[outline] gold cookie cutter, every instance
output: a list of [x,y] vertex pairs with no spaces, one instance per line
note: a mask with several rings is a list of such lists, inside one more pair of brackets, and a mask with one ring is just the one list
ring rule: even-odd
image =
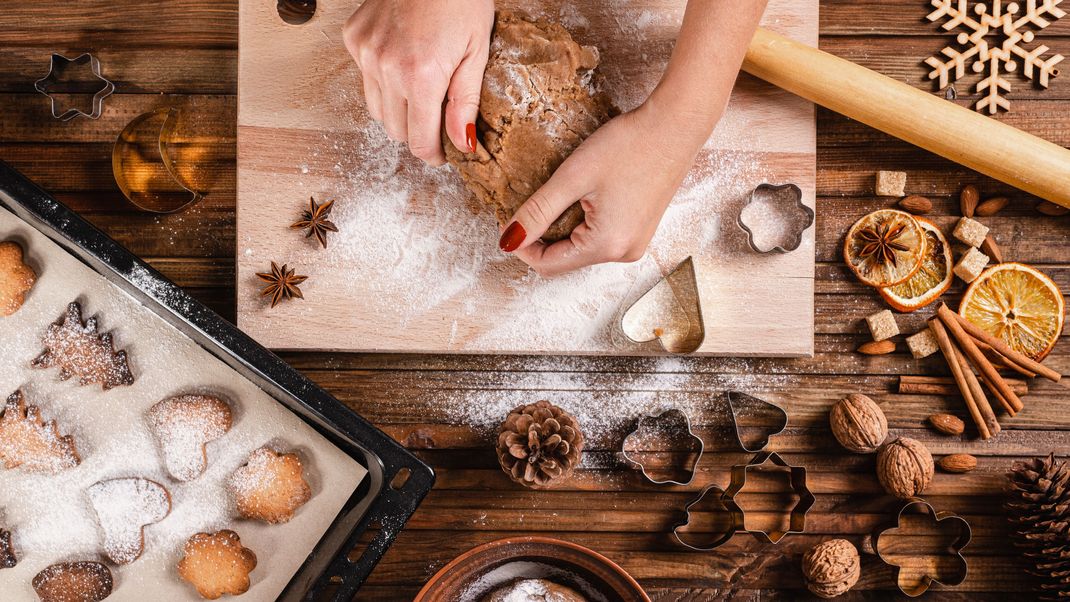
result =
[[139,115],[129,122],[119,134],[112,148],[112,163],[113,175],[118,186],[124,195],[134,206],[143,211],[156,214],[169,214],[185,210],[202,199],[206,194],[198,191],[186,175],[199,151],[195,147],[179,145],[176,141],[180,110],[176,107],[163,107]]

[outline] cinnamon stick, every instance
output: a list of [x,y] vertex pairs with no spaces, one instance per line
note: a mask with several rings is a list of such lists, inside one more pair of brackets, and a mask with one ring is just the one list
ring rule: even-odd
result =
[[1000,339],[989,334],[969,321],[948,309],[947,312],[964,331],[974,338],[984,342],[1002,355],[1025,369],[1057,383],[1062,377],[1059,373],[1013,349]]
[[[948,396],[957,396],[959,391],[953,378],[945,377],[904,375],[899,377],[898,393],[902,394]],[[1028,385],[1026,381],[1019,379],[1007,378],[1004,379],[1014,392],[1020,396],[1028,393]]]
[[987,439],[991,438],[991,432],[986,421],[982,416],[972,391],[966,381],[963,373],[962,366],[958,360],[955,349],[951,342],[946,330],[938,318],[930,321],[930,327],[935,336],[940,349],[966,404],[969,413],[979,432],[982,439]]
[[988,382],[998,397],[1007,402],[1014,412],[1020,411],[1024,406],[1019,398],[1010,388],[989,361],[966,333],[957,316],[946,305],[942,305],[937,309],[937,314],[949,334],[953,337],[968,359]]
[[1036,374],[1003,355],[994,348],[981,340],[971,337],[976,345],[992,362],[995,367],[1004,367],[1019,373],[1029,378],[1034,378]]
[[982,418],[992,435],[997,434],[1002,430],[989,402],[969,364],[959,348],[958,349],[952,341],[952,346],[964,377],[977,406]]

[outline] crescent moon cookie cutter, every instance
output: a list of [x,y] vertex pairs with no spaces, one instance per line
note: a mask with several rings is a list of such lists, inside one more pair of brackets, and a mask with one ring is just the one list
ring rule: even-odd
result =
[[[116,183],[129,202],[141,211],[161,215],[179,212],[192,206],[206,196],[187,180],[183,163],[192,163],[183,153],[176,151],[175,147],[184,146],[176,140],[180,109],[172,106],[166,106],[140,114],[130,121],[118,135],[112,147],[112,171]],[[166,179],[156,179],[157,185],[164,180],[173,185],[174,190],[164,190],[152,184],[151,174],[166,175]],[[153,144],[147,146],[142,139],[145,135]],[[188,151],[194,150],[194,145],[184,144]]]
[[[962,551],[972,540],[972,530],[966,519],[946,511],[937,512],[930,503],[918,497],[908,499],[896,515],[895,523],[878,531],[872,538],[874,553],[886,564],[893,567],[896,573],[896,584],[901,592],[910,597],[916,597],[925,593],[933,583],[951,587],[957,586],[965,581],[968,571],[968,564]],[[903,520],[907,516],[913,517],[922,516],[931,521],[931,528],[946,534],[945,541],[933,542],[933,537],[918,537],[918,525]],[[896,540],[901,538],[907,542],[897,544]],[[945,529],[941,530],[941,523],[946,523]],[[924,542],[919,550],[918,540]]]
[[[669,409],[656,416],[643,416],[638,419],[635,429],[626,436],[622,444],[622,455],[628,463],[638,466],[644,478],[654,484],[688,485],[694,480],[699,460],[704,452],[704,442],[692,429],[689,418],[683,411],[676,409]],[[644,460],[644,455],[672,455],[678,447],[674,444],[687,441],[686,458],[683,467],[676,470],[666,469],[664,477],[653,469],[653,457]],[[656,451],[643,451],[655,446]]]
[[[752,251],[761,254],[779,253],[783,254],[793,252],[801,246],[804,233],[814,224],[816,216],[814,209],[804,203],[802,191],[798,185],[791,183],[777,185],[762,183],[754,189],[737,216],[737,224],[746,235],[747,244]],[[770,217],[769,212],[777,214]]]
[[[103,76],[99,60],[90,53],[84,53],[73,59],[57,53],[51,53],[48,75],[34,82],[34,89],[49,98],[52,116],[56,119],[65,122],[80,116],[96,120],[101,116],[103,108],[103,100],[115,91],[115,84]],[[77,107],[69,107],[62,112],[58,112],[56,95],[67,94],[88,95],[92,89],[92,99],[89,113]],[[100,81],[95,90],[88,78],[78,81],[66,78],[69,73],[80,68],[84,70],[85,65],[89,67],[89,73],[94,81]]]

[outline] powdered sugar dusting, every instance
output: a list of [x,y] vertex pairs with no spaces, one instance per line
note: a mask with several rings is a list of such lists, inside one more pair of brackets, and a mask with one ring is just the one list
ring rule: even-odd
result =
[[171,510],[170,495],[162,485],[151,480],[139,478],[122,478],[99,482],[88,488],[86,492],[95,512],[103,537],[103,549],[110,559],[118,564],[128,564],[141,555],[143,548],[142,529],[146,526],[163,520]]

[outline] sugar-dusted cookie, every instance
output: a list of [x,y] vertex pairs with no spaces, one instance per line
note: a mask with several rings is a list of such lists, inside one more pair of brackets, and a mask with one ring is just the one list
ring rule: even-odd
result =
[[215,600],[225,594],[238,595],[245,593],[250,587],[249,573],[256,568],[257,562],[255,554],[250,550],[242,546],[238,534],[230,530],[223,530],[213,534],[205,533],[197,533],[188,540],[184,548],[184,556],[178,565],[178,572],[183,579],[192,584],[203,598]]
[[12,536],[11,532],[0,528],[0,569],[11,568],[15,566],[18,561],[14,549],[12,541]]
[[118,565],[129,564],[141,555],[144,545],[143,531],[145,526],[159,522],[169,514],[171,509],[170,493],[160,484],[145,478],[133,477],[107,480],[98,482],[88,488],[87,493],[98,520],[103,537],[103,550],[107,557]]
[[77,377],[80,385],[99,383],[106,390],[121,385],[129,385],[134,382],[125,351],[115,351],[110,333],[98,334],[96,318],[90,318],[83,323],[81,306],[76,302],[71,302],[61,320],[49,325],[43,340],[45,351],[31,362],[32,366],[38,368],[60,367],[60,380]]
[[311,490],[303,474],[302,464],[296,453],[280,454],[266,446],[253,451],[246,463],[231,476],[228,485],[235,497],[239,514],[245,518],[261,520],[270,523],[285,523],[293,517],[296,510],[311,498]]
[[9,469],[20,467],[30,472],[56,473],[78,465],[80,461],[73,439],[69,436],[61,436],[54,421],[44,422],[37,406],[26,406],[22,392],[19,390],[10,395],[0,413],[0,464]]
[[150,428],[161,451],[165,466],[173,478],[180,481],[190,481],[202,474],[207,466],[206,444],[221,437],[230,430],[232,423],[232,412],[228,403],[217,397],[206,395],[183,395],[164,400],[151,407],[147,415]]
[[101,563],[89,561],[80,561],[55,564],[45,568],[34,577],[31,583],[41,602],[100,602],[112,594],[113,580],[110,570]]
[[0,317],[10,316],[20,309],[25,301],[25,296],[32,288],[36,281],[36,274],[24,261],[22,247],[13,241],[2,241],[0,245]]

